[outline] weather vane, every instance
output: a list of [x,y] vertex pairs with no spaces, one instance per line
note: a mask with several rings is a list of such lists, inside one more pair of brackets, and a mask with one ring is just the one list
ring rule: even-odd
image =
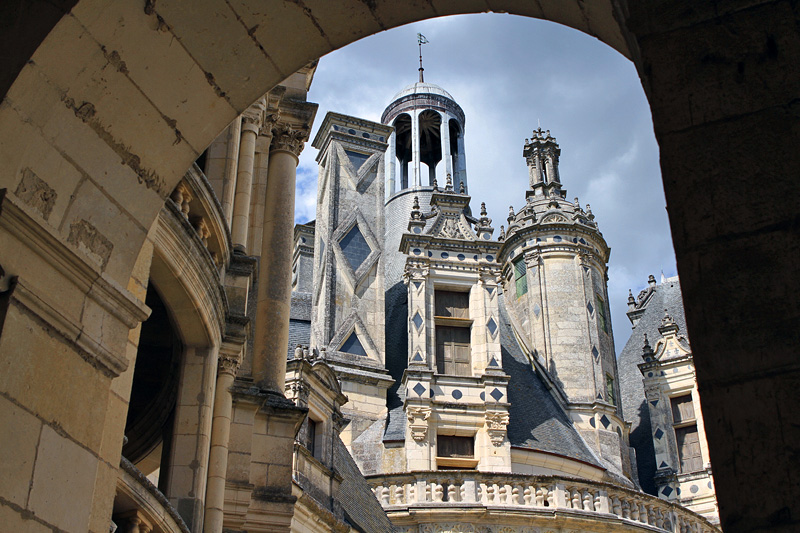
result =
[[418,44],[419,48],[419,60],[420,64],[419,71],[419,82],[422,83],[424,82],[423,73],[424,70],[422,62],[422,54],[421,45],[429,43],[428,39],[423,35],[421,33],[417,33]]

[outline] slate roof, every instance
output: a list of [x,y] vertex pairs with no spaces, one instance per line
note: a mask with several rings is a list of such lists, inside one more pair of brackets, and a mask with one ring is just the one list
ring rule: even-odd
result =
[[643,302],[636,307],[645,310],[636,325],[632,329],[632,333],[618,359],[618,369],[622,399],[622,407],[625,420],[631,422],[630,444],[636,451],[638,475],[641,489],[656,496],[656,489],[653,479],[656,469],[655,455],[651,433],[652,429],[645,397],[642,375],[638,367],[643,361],[642,356],[643,337],[646,333],[652,347],[661,336],[658,330],[666,308],[680,330],[680,334],[686,335],[686,324],[681,291],[678,277],[667,279],[652,289],[652,294],[646,294]]
[[364,533],[385,532],[394,532],[394,528],[368,484],[341,439],[337,437],[334,442],[334,468],[343,477],[336,500],[343,510],[345,518],[356,530]]
[[298,344],[305,346],[310,345],[311,317],[311,308],[312,306],[311,293],[305,292],[293,291],[292,294],[290,311],[289,340],[287,348],[287,358],[292,360],[295,349]]
[[508,388],[508,399],[511,405],[508,435],[511,445],[558,454],[583,461],[603,468],[600,462],[589,449],[563,410],[549,392],[541,378],[534,369],[514,336],[502,294],[500,298],[500,334],[503,368],[510,377]]
[[[503,368],[510,377],[508,388],[508,399],[511,405],[509,415],[508,436],[512,446],[547,452],[580,460],[603,468],[599,461],[590,450],[567,416],[549,392],[541,378],[534,370],[514,336],[501,293],[500,300],[500,334]],[[404,440],[406,420],[401,405],[390,409],[383,441]],[[400,387],[397,392],[400,400],[405,396],[405,391]]]

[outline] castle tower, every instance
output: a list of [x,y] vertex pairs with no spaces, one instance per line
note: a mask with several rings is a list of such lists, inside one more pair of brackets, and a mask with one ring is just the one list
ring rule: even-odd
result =
[[[386,153],[386,204],[385,260],[387,367],[398,383],[406,366],[408,336],[405,326],[407,319],[407,290],[403,280],[406,256],[399,251],[401,238],[405,230],[416,196],[422,211],[429,211],[435,184],[443,190],[449,173],[452,191],[468,193],[464,145],[465,117],[463,110],[449,93],[437,85],[420,81],[408,86],[396,94],[383,112],[381,122],[394,128],[389,138]],[[391,391],[388,401],[390,408],[399,407],[400,398]],[[428,220],[427,229],[433,221]]]
[[463,182],[466,191],[466,167],[464,145],[465,116],[461,108],[447,91],[434,84],[419,82],[408,86],[396,94],[382,115],[381,123],[395,127],[389,139],[387,157],[387,192],[389,197],[400,191],[423,186],[432,186],[436,178],[442,185],[447,174],[452,175],[454,191],[459,191]]
[[391,129],[381,124],[336,113],[328,113],[313,143],[320,152],[317,158],[319,166],[317,214],[315,225],[315,256],[310,347],[319,350],[336,371],[349,402],[343,407],[343,414],[353,421],[341,435],[345,445],[386,412],[386,391],[392,383],[385,369],[384,314],[384,154]]
[[623,422],[619,405],[619,387],[613,336],[609,312],[606,273],[610,250],[597,226],[589,206],[584,210],[576,200],[568,201],[562,186],[558,168],[560,149],[554,137],[539,128],[525,143],[523,154],[528,164],[530,183],[525,206],[516,213],[511,206],[499,260],[502,264],[507,307],[517,330],[538,364],[546,369],[561,395],[571,418],[587,442],[619,473],[629,474],[629,459],[627,449],[627,425]]
[[[405,280],[408,292],[408,367],[402,378],[405,390],[404,409],[408,422],[405,433],[406,470],[475,469],[486,472],[511,472],[510,443],[505,432],[509,419],[507,386],[509,377],[503,370],[499,330],[500,326],[499,294],[497,282],[500,272],[496,258],[499,244],[491,238],[493,228],[484,208],[480,220],[466,214],[470,196],[454,191],[449,179],[444,190],[435,189],[431,199],[431,212],[423,213],[415,202],[400,248],[405,255]],[[429,229],[425,229],[425,219],[432,219]]]

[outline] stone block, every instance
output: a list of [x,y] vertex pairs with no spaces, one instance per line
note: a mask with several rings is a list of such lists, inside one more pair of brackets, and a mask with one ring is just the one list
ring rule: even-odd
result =
[[7,531],[34,533],[51,533],[53,529],[35,520],[35,518],[28,513],[22,514],[5,505],[0,504],[0,522]]
[[[286,77],[302,65],[298,64],[281,73],[249,34],[230,4],[209,5],[207,9],[199,10],[192,6],[178,3],[160,5],[154,10],[170,26],[171,32],[180,42],[205,76],[225,97],[237,112],[243,111],[279,80]],[[330,49],[325,49],[316,54],[310,53],[309,58],[318,57]],[[230,57],[237,57],[239,61],[231,62]],[[269,23],[263,27],[273,27]],[[249,80],[246,84],[241,80]]]
[[0,432],[0,448],[3,457],[0,463],[0,496],[5,500],[25,509],[32,477],[38,442],[42,424],[40,420],[16,406],[4,398],[0,398],[0,426],[8,430]]
[[787,105],[794,100],[800,90],[799,79],[789,74],[795,59],[800,53],[800,39],[795,28],[795,15],[789,4],[771,2],[728,15],[722,25],[718,18],[672,31],[660,31],[639,39],[643,61],[648,67],[648,85],[652,92],[650,98],[657,135],[755,112],[772,107]]
[[[135,82],[137,86],[159,110],[166,120],[174,121],[174,126],[196,151],[202,151],[214,136],[219,133],[214,125],[221,122],[228,123],[233,119],[236,113],[223,97],[216,93],[192,58],[169,32],[154,31],[154,17],[147,15],[140,6],[130,5],[126,6],[107,1],[99,2],[103,6],[86,7],[72,12],[75,16],[99,42],[104,43],[111,61]],[[200,115],[190,112],[198,106],[207,111]],[[115,21],[124,16],[125,26],[118,26]],[[167,78],[172,80],[168,88],[162,81]],[[159,61],[148,60],[156,56]],[[149,39],[141,38],[145,33]]]
[[28,507],[35,515],[65,531],[87,531],[93,504],[93,498],[98,466],[98,460],[75,442],[60,435],[48,426],[43,426],[41,435]]
[[[38,324],[12,307],[8,312],[0,341],[0,390],[28,408],[45,421],[56,423],[75,439],[91,449],[98,450],[101,441],[110,379],[98,372],[59,337],[44,329]],[[41,390],[47,390],[49,394],[42,394]]]

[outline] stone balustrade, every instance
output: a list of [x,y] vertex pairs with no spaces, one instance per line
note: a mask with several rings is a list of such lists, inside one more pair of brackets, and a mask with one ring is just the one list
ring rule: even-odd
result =
[[189,529],[176,510],[162,493],[132,464],[127,459],[122,458],[118,477],[116,494],[114,502],[112,520],[117,532],[128,533],[190,533]]
[[372,476],[367,477],[376,497],[387,512],[424,508],[442,507],[450,511],[456,508],[483,508],[513,511],[528,511],[539,514],[570,514],[622,523],[629,528],[676,533],[710,533],[721,531],[703,517],[676,504],[639,492],[604,483],[550,476],[486,473],[471,471],[432,471]]
[[232,247],[230,232],[228,225],[224,218],[222,208],[210,184],[199,167],[195,164],[187,172],[171,194],[170,199],[175,207],[192,226],[213,260],[214,264],[218,267],[226,266]]

